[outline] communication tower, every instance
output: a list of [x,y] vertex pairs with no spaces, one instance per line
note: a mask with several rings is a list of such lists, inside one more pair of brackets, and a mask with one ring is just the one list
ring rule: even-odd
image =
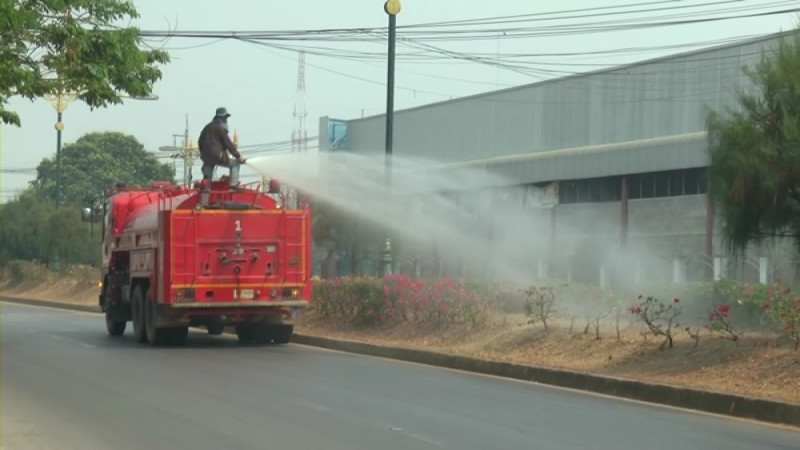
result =
[[297,84],[295,104],[293,113],[294,121],[294,129],[292,133],[292,151],[306,151],[307,147],[308,139],[306,127],[306,118],[308,114],[306,109],[305,100],[305,52],[300,50],[298,58],[298,65]]

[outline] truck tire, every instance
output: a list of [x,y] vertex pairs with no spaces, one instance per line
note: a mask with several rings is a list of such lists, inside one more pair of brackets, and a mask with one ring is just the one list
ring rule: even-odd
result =
[[135,342],[140,343],[146,343],[148,342],[145,330],[144,317],[144,303],[141,285],[137,284],[134,288],[131,297],[131,306],[133,330],[133,334]]
[[253,338],[256,345],[266,345],[271,344],[274,338],[274,326],[269,324],[261,323],[252,324],[253,332]]
[[106,309],[105,314],[105,318],[107,330],[109,335],[115,337],[122,336],[125,332],[127,321],[114,321],[111,317],[109,309]]
[[209,335],[219,335],[223,334],[225,327],[222,323],[212,323],[208,325],[207,326],[207,331]]
[[112,306],[110,303],[110,297],[108,294],[107,282],[103,290],[103,297],[105,314],[105,319],[108,335],[116,337],[121,336],[124,334],[126,327],[126,321],[117,321],[112,311]]
[[189,327],[178,327],[176,328],[171,328],[167,329],[169,332],[169,344],[172,345],[181,346],[185,345],[188,337]]
[[253,324],[247,323],[242,324],[237,324],[235,327],[237,337],[240,344],[250,344],[254,342],[256,337],[256,330]]
[[290,342],[293,332],[293,325],[273,325],[273,338],[275,344],[287,344]]
[[154,301],[148,287],[144,296],[144,326],[147,339],[150,344],[154,346],[162,346],[168,343],[170,332],[170,328],[157,328],[155,325],[156,314]]

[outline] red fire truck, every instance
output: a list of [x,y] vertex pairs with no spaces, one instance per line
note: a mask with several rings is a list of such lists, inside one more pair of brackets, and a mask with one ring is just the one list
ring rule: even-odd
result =
[[203,327],[212,335],[221,334],[227,326],[235,328],[239,342],[253,344],[286,343],[290,341],[297,313],[308,306],[311,294],[311,216],[307,207],[291,210],[284,209],[279,191],[273,184],[268,192],[261,192],[260,183],[242,186],[242,190],[231,190],[225,180],[211,182],[207,206],[200,206],[200,183],[193,188],[157,181],[149,187],[130,188],[118,187],[109,191],[102,200],[102,248],[103,266],[99,304],[104,313],[108,332],[112,336],[122,336],[130,320],[135,341],[155,345],[184,344],[190,327]]

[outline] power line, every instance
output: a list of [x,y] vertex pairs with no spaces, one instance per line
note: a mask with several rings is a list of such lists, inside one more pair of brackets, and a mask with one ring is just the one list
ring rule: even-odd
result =
[[[800,12],[798,7],[787,9],[768,11],[764,9],[795,5],[793,1],[780,1],[767,4],[745,5],[731,8],[703,11],[692,11],[675,14],[641,18],[630,18],[582,23],[575,23],[576,19],[667,10],[684,10],[716,5],[742,2],[729,0],[642,10],[634,10],[573,16],[563,15],[555,17],[531,18],[532,14],[525,19],[520,19],[521,15],[486,19],[474,19],[471,25],[507,25],[513,23],[535,23],[544,20],[570,20],[568,24],[506,28],[495,27],[451,30],[434,29],[443,27],[447,22],[430,25],[421,24],[398,27],[406,38],[419,41],[442,40],[510,39],[631,30],[668,26],[694,24]],[[386,27],[361,28],[261,31],[166,31],[146,30],[141,32],[141,36],[147,38],[208,38],[243,40],[276,41],[371,42],[383,39]],[[709,14],[721,14],[740,13],[718,17]],[[555,13],[538,13],[551,15]]]
[[[797,3],[789,1],[742,5],[735,7],[704,11],[697,11],[698,7],[719,6],[742,1],[719,1],[677,6],[659,6],[676,2],[662,1],[612,7],[584,8],[580,10],[573,10],[429,24],[407,25],[409,29],[441,26],[445,24],[474,24],[492,22],[507,24],[511,22],[594,17],[628,15],[634,13],[682,10],[682,13],[639,19],[630,18],[601,22],[549,26],[532,28],[505,29],[502,38],[521,30],[529,30],[523,37],[546,36],[615,30],[620,31],[643,28],[696,23],[779,14],[800,11],[800,8],[774,11],[762,11],[767,8]],[[381,31],[385,28],[353,28],[341,29],[235,32],[143,32],[143,35],[160,35],[166,37],[193,37],[198,38],[216,36],[218,42],[225,39],[234,39],[256,45],[280,50],[304,53],[338,59],[367,60],[384,61],[383,51],[344,50],[326,45],[313,45],[289,42],[322,40],[329,42],[381,43],[385,38]],[[702,45],[711,45],[736,39],[728,39],[672,45],[567,53],[509,54],[465,53],[441,48],[428,43],[433,37],[403,35],[401,42],[415,51],[397,55],[399,60],[404,58],[408,62],[425,62],[447,60],[473,62],[514,72],[539,79],[556,75],[574,75],[581,72],[548,69],[535,66],[555,66],[558,62],[528,61],[523,60],[536,57],[575,56],[588,55],[607,56],[617,54],[654,51],[671,48],[696,48]],[[318,69],[377,85],[384,83],[327,68],[308,64]],[[399,90],[445,97],[454,97],[453,95],[400,86]],[[609,67],[620,63],[566,63],[566,66]],[[493,33],[490,39],[501,39],[496,33],[501,29],[465,30],[480,34]],[[442,30],[433,30],[436,39],[459,40],[464,36],[441,35]],[[728,13],[732,12],[749,13],[716,17],[697,17],[714,13]],[[564,14],[577,12],[594,12],[590,14],[568,16]],[[475,84],[485,84],[479,81],[450,79]],[[658,22],[653,20],[666,18],[674,20]],[[654,5],[661,7],[645,9],[641,7]]]

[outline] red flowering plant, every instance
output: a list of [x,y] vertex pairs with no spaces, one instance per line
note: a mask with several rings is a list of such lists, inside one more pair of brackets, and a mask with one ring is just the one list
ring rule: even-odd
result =
[[800,296],[792,293],[790,288],[782,285],[780,282],[773,282],[767,290],[767,297],[763,307],[768,313],[772,317],[779,323],[783,330],[793,341],[795,350],[800,349]]
[[634,315],[644,323],[650,333],[657,336],[663,336],[666,340],[660,345],[661,350],[665,347],[669,348],[673,348],[673,333],[676,327],[681,326],[674,321],[681,313],[680,300],[676,297],[670,302],[664,302],[653,296],[649,296],[643,299],[643,295],[638,295],[639,302],[629,308],[630,313]]
[[727,322],[735,322],[738,328],[754,330],[762,329],[771,325],[772,319],[765,312],[763,306],[767,299],[768,286],[760,284],[751,284],[730,280],[715,280],[717,281],[703,283],[700,288],[700,293],[711,301],[713,312],[717,310],[723,304],[729,305]]
[[731,317],[731,304],[724,303],[714,307],[714,308],[709,315],[708,320],[705,326],[713,332],[715,331],[720,333],[723,338],[731,340],[738,345],[741,333],[735,329],[734,322]]
[[487,316],[487,303],[485,297],[474,290],[452,280],[444,280],[431,282],[413,279],[403,276],[388,276],[383,278],[361,277],[347,277],[330,280],[319,280],[315,282],[313,303],[315,310],[320,316],[347,320],[358,323],[402,323],[421,322],[440,324],[462,323],[474,326],[482,322]]

